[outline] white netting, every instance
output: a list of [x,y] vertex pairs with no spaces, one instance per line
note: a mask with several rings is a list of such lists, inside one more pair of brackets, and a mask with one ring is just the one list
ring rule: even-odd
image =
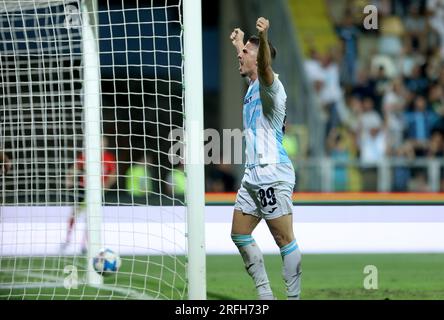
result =
[[[103,246],[116,252],[122,257],[122,267],[115,275],[105,278],[103,285],[93,287],[86,283],[87,258],[83,252],[88,246],[84,209],[85,169],[82,155],[85,151],[85,122],[84,93],[86,84],[83,80],[85,63],[82,45],[82,3],[78,0],[55,1],[31,0],[10,1],[2,0],[0,4],[0,89],[1,149],[11,160],[11,171],[0,177],[0,298],[27,299],[61,299],[70,298],[93,299],[157,298],[178,299],[186,297],[186,212],[183,198],[185,178],[182,168],[171,165],[168,155],[173,142],[168,138],[171,130],[183,127],[183,84],[182,5],[180,0],[156,1],[99,1],[99,6],[85,5],[83,10],[89,10],[90,24],[98,36],[98,58],[100,62],[100,124],[104,144],[103,155],[103,221],[101,230]],[[69,219],[74,211],[77,218]]]

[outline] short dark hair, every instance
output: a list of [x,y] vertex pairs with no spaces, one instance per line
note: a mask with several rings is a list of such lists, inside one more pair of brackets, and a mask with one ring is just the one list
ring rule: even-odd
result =
[[[260,40],[258,36],[254,35],[248,39],[248,43],[249,42],[253,44],[257,47],[259,47],[260,43]],[[274,60],[276,57],[277,52],[275,48],[269,40],[268,41],[268,42],[272,59]]]

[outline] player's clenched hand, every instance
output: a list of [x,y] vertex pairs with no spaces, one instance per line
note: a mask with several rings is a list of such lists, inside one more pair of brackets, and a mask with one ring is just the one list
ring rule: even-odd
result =
[[259,17],[256,23],[256,27],[258,31],[258,34],[261,35],[266,34],[270,26],[269,20],[263,17]]
[[244,32],[239,28],[235,28],[231,34],[230,37],[231,42],[232,40],[233,45],[235,45],[241,43],[243,44],[244,38]]

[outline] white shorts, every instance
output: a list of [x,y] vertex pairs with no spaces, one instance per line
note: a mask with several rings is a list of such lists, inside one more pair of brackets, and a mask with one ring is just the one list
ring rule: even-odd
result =
[[235,209],[241,211],[245,214],[251,215],[268,220],[272,220],[287,215],[292,214],[293,205],[292,196],[295,183],[295,173],[292,165],[289,163],[287,164],[282,164],[258,166],[246,169],[241,185],[236,198]]

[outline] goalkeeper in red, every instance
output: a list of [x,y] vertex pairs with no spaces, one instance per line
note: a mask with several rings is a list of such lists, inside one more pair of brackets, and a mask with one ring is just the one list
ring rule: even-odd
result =
[[287,289],[288,299],[299,299],[301,288],[301,253],[293,233],[292,212],[292,194],[295,182],[295,174],[291,161],[284,149],[282,143],[285,128],[286,108],[286,95],[284,87],[272,68],[272,60],[276,56],[276,51],[268,40],[269,21],[262,17],[257,20],[256,26],[259,36],[251,36],[244,45],[244,33],[238,28],[233,31],[230,38],[237,51],[240,75],[248,80],[249,86],[243,105],[243,118],[246,161],[244,177],[237,195],[232,224],[231,236],[243,259],[247,271],[255,283],[259,299],[264,300],[275,299],[271,289],[265,267],[262,253],[252,236],[252,232],[261,220],[265,219],[271,233],[280,249],[283,263],[283,276]]

